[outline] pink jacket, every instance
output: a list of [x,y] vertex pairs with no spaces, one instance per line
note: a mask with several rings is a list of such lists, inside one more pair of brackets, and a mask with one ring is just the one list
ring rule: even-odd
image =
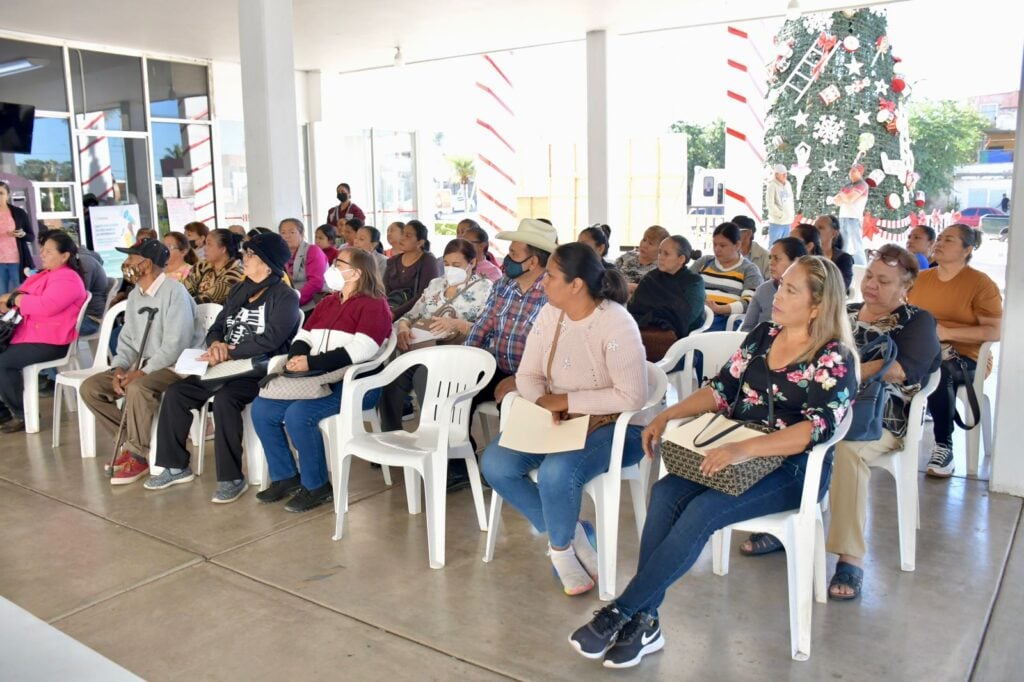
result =
[[69,267],[63,266],[56,270],[44,270],[28,278],[18,289],[23,295],[17,298],[18,308],[24,319],[15,332],[12,343],[37,343],[57,345],[68,345],[78,337],[77,323],[79,314],[87,295],[82,278]]

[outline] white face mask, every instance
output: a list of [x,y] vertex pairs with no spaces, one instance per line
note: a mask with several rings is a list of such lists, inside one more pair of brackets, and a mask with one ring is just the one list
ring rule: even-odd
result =
[[343,272],[337,268],[332,266],[327,269],[324,276],[325,283],[330,290],[335,291],[340,291],[344,288],[348,281],[348,280]]
[[445,266],[444,273],[446,281],[449,286],[457,286],[468,280],[468,275],[465,269],[452,266]]

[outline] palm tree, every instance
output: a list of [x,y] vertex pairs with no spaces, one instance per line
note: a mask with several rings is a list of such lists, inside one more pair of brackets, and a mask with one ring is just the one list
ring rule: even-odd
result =
[[450,161],[453,167],[454,174],[454,178],[463,189],[464,201],[464,211],[469,212],[469,200],[468,185],[475,177],[475,167],[472,159],[465,157],[451,157]]
[[167,147],[164,151],[164,158],[171,159],[179,159],[184,158],[186,153],[185,150],[181,144],[175,144],[172,146]]

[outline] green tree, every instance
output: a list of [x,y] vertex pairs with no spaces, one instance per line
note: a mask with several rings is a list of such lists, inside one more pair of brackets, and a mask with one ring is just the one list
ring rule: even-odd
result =
[[952,190],[955,167],[976,162],[979,146],[989,125],[988,120],[967,106],[950,100],[921,102],[911,106],[909,122],[916,162],[916,172],[921,175],[916,188],[924,191],[929,207],[944,208],[941,197],[946,196]]
[[181,144],[175,144],[164,149],[164,158],[171,159],[180,159],[185,157],[186,152]]
[[469,194],[468,185],[474,178],[476,172],[473,159],[465,157],[451,157],[449,160],[452,165],[454,174],[453,179],[463,188],[464,204],[464,208],[468,213],[469,209]]
[[725,122],[720,118],[711,123],[704,125],[689,123],[681,120],[671,124],[670,131],[676,133],[685,133],[687,141],[687,169],[690,185],[687,189],[687,201],[691,201],[692,181],[695,166],[700,166],[705,168],[716,169],[724,168],[725,162]]

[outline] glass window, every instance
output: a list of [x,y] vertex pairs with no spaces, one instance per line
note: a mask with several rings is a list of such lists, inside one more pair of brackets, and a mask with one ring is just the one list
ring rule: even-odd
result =
[[80,135],[78,139],[79,157],[83,198],[90,194],[94,195],[101,205],[138,204],[141,227],[154,227],[153,214],[150,203],[147,141],[143,139]]
[[69,122],[65,119],[41,118],[37,117],[34,124],[32,150],[30,154],[0,154],[0,171],[17,175],[29,180],[40,182],[73,182],[74,176],[71,152]]
[[222,181],[217,190],[224,213],[223,218],[227,224],[239,223],[249,228],[247,175],[244,133],[244,124],[240,121],[218,120],[217,127],[220,152]]
[[183,231],[184,225],[197,220],[212,225],[215,219],[211,133],[212,126],[197,124],[154,123],[152,136],[153,144],[153,177],[156,184],[158,228],[162,233],[170,230]]
[[152,117],[202,120],[209,120],[208,82],[206,66],[148,59],[147,64],[150,101],[150,112]]
[[413,135],[407,132],[381,131],[373,130],[373,139],[374,159],[376,163],[375,174],[377,212],[376,210],[377,225],[387,225],[395,221],[407,221],[417,215],[416,196],[416,184]]
[[0,39],[0,97],[3,101],[34,106],[38,109],[64,112],[68,112],[64,75],[62,51],[60,47]]
[[70,68],[77,127],[81,129],[100,130],[122,130],[145,131],[145,117],[142,80],[141,59],[136,57],[70,49]]

